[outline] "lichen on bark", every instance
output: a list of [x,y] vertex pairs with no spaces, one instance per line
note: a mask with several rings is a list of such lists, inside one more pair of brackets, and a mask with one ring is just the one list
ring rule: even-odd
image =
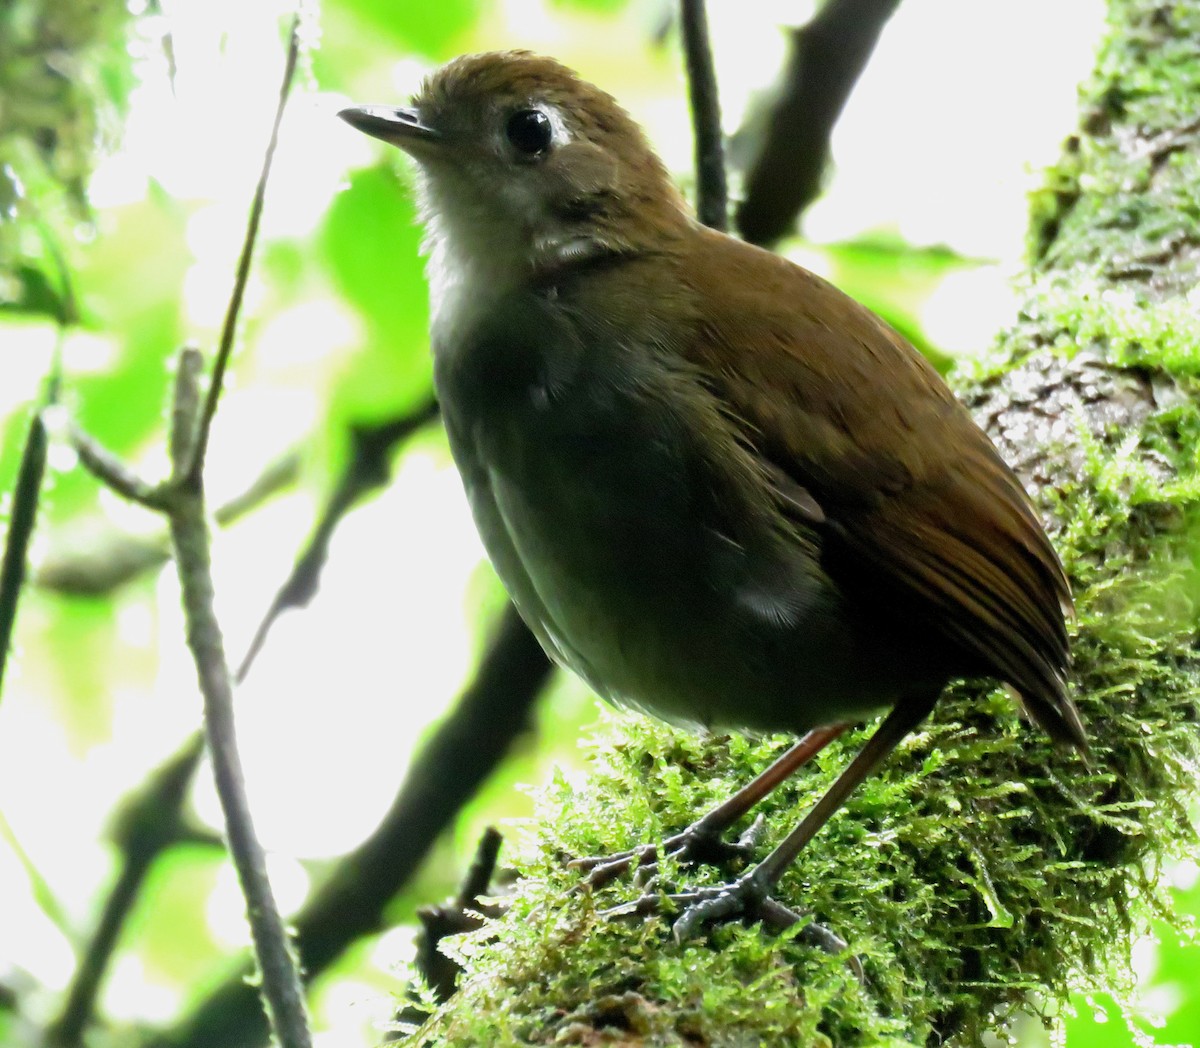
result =
[[[596,744],[588,783],[553,782],[520,850],[523,879],[504,918],[452,944],[465,968],[459,991],[411,1040],[411,1044],[875,1045],[925,1043],[979,1044],[987,1032],[1007,1036],[1017,1015],[1037,1010],[1050,1024],[1076,990],[1132,996],[1131,945],[1154,917],[1172,917],[1162,869],[1174,858],[1197,853],[1189,806],[1196,801],[1200,729],[1196,643],[1200,506],[1200,289],[1200,59],[1200,4],[1111,0],[1109,34],[1082,94],[1082,122],[1034,205],[1030,271],[1021,312],[986,361],[955,378],[961,394],[1035,493],[1072,579],[1078,607],[1073,640],[1076,695],[1094,743],[1091,769],[1022,721],[1002,689],[952,688],[933,714],[804,852],[781,886],[781,897],[842,934],[866,970],[861,984],[846,963],[787,935],[774,939],[755,927],[730,926],[678,947],[661,920],[635,924],[605,919],[598,911],[633,898],[638,889],[621,882],[595,897],[578,890],[578,874],[563,868],[561,856],[610,851],[670,834],[761,768],[788,740],[698,739],[643,719],[621,718]],[[769,841],[777,840],[838,772],[866,734],[857,732],[762,804]],[[716,883],[722,871],[674,868],[667,862],[662,877],[677,884]]]

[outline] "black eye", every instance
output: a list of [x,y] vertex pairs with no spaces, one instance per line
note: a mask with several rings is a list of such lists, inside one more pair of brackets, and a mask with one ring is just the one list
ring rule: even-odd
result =
[[506,126],[506,133],[509,140],[519,152],[532,156],[542,153],[550,146],[553,132],[551,121],[545,113],[537,109],[524,109],[516,112],[510,117]]

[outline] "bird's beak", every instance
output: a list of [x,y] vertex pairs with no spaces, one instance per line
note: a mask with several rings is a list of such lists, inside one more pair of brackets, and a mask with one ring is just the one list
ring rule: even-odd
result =
[[338,115],[357,130],[406,150],[424,143],[436,142],[441,136],[437,131],[421,122],[419,114],[415,109],[373,105],[352,107],[341,110]]

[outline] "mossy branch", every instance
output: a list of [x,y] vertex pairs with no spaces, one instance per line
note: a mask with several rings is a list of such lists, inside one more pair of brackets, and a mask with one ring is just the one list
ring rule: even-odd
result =
[[[781,901],[805,907],[847,939],[867,972],[861,984],[845,962],[806,945],[796,933],[773,939],[755,927],[724,927],[707,941],[675,946],[664,923],[618,923],[597,912],[633,898],[639,889],[619,882],[591,898],[561,858],[626,847],[676,830],[764,766],[786,740],[698,739],[640,718],[619,719],[598,744],[587,784],[554,783],[518,862],[525,875],[505,918],[455,944],[464,973],[458,994],[409,1040],[411,1045],[584,1044],[612,1035],[630,1044],[979,1044],[987,1033],[1006,1034],[1015,1016],[1038,1006],[1051,1020],[1077,988],[1131,996],[1130,947],[1154,916],[1171,916],[1163,865],[1197,848],[1187,809],[1196,799],[1199,741],[1196,542],[1200,515],[1200,333],[1187,297],[1200,277],[1200,62],[1200,4],[1111,0],[1109,33],[1083,97],[1082,124],[1035,205],[1031,268],[1022,312],[985,364],[959,379],[959,390],[1037,495],[1072,578],[1079,608],[1073,644],[1078,703],[1093,739],[1093,768],[1054,747],[1020,717],[1004,691],[958,687],[806,851],[781,885]],[[831,749],[763,806],[769,840],[778,840],[864,741],[861,733]],[[664,881],[714,883],[724,871],[663,869]]]

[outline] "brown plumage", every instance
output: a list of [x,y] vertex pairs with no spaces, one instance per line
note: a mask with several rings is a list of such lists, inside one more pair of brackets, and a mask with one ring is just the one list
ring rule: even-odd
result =
[[1067,691],[1069,589],[1057,557],[1022,486],[930,365],[880,318],[799,266],[697,224],[638,127],[610,96],[548,58],[507,51],[461,58],[431,76],[409,109],[357,108],[341,114],[355,127],[404,148],[417,160],[429,255],[435,376],[448,435],[483,541],[517,607],[548,652],[606,697],[678,721],[809,734],[731,801],[667,844],[682,851],[723,828],[852,722],[890,708],[880,728],[833,787],[777,849],[730,888],[675,897],[689,908],[676,933],[736,911],[756,913],[783,869],[861,781],[928,712],[944,685],[957,676],[992,676],[1009,683],[1049,735],[1085,751],[1085,733]]
[[976,672],[1003,679],[1018,691],[1031,715],[1054,739],[1086,749],[1086,734],[1067,692],[1068,640],[1063,616],[1072,608],[1069,586],[1056,554],[1021,484],[930,364],[882,320],[820,278],[768,252],[701,229],[697,234],[696,263],[688,269],[696,296],[707,304],[704,332],[681,349],[706,374],[758,453],[807,493],[821,509],[830,540],[848,553],[830,573],[835,580],[859,586],[865,574],[882,600],[895,600],[898,612],[927,618],[930,629],[958,643],[981,660]]

